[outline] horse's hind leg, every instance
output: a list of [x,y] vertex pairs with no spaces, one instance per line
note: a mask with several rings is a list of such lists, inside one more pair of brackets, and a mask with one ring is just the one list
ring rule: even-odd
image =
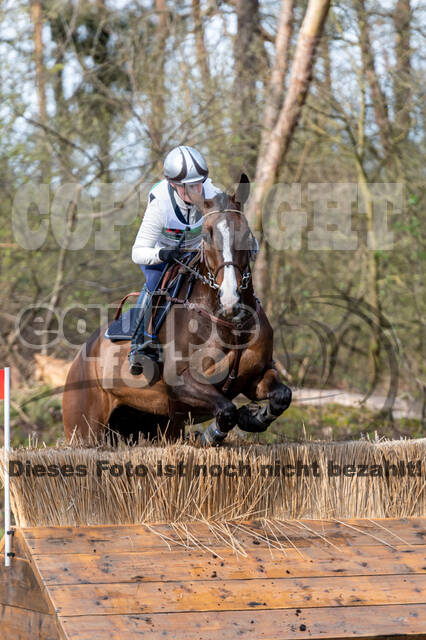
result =
[[215,422],[210,425],[202,440],[206,444],[217,444],[224,440],[231,429],[236,425],[238,412],[236,407],[231,400],[227,398],[218,391],[208,382],[204,383],[197,381],[193,378],[187,369],[180,377],[182,384],[174,386],[169,390],[172,397],[175,400],[195,408],[205,409],[215,417]]
[[252,401],[268,399],[268,404],[265,408],[258,405],[254,407],[243,406],[238,411],[238,425],[242,430],[252,432],[261,432],[266,430],[272,422],[284,412],[290,406],[292,395],[291,389],[285,385],[280,381],[278,371],[272,367],[265,371],[263,375],[255,380],[244,393]]
[[107,425],[111,409],[109,405],[107,394],[99,389],[94,378],[86,368],[81,354],[74,360],[67,377],[63,395],[62,408],[65,436],[68,442],[75,436],[79,439],[90,441],[99,440]]

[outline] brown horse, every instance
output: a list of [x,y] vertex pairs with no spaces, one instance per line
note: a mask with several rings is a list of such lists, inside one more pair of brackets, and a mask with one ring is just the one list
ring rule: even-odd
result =
[[[148,436],[154,435],[160,427],[172,439],[182,434],[189,418],[197,423],[211,418],[215,420],[203,436],[204,443],[219,443],[234,426],[249,431],[264,431],[291,403],[291,390],[281,382],[272,358],[273,344],[273,331],[253,291],[250,269],[250,257],[255,241],[242,210],[249,193],[249,180],[243,175],[235,195],[220,194],[213,200],[195,202],[203,215],[201,248],[196,268],[188,267],[188,298],[173,299],[173,304],[158,334],[163,353],[162,372],[152,360],[141,376],[132,376],[128,369],[129,341],[111,342],[104,337],[105,326],[96,332],[81,349],[74,361],[69,372],[63,397],[63,419],[67,440],[75,432],[84,439],[91,435],[99,438],[108,427],[126,437],[141,431]],[[238,409],[231,400],[242,393],[252,402],[269,400],[265,408],[257,404],[245,405]]]

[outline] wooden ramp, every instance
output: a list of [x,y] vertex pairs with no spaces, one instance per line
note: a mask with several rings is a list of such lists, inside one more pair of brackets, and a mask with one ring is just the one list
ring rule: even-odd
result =
[[[120,639],[227,640],[243,637],[260,640],[363,638],[426,638],[426,518],[406,519],[325,521],[289,521],[269,530],[269,544],[262,530],[253,523],[248,527],[230,527],[245,555],[236,555],[219,531],[216,536],[205,525],[191,525],[185,533],[168,525],[64,527],[18,529],[13,537],[14,556],[11,568],[1,568],[0,597],[0,639],[5,640],[116,640]],[[196,538],[198,548],[185,548]]]

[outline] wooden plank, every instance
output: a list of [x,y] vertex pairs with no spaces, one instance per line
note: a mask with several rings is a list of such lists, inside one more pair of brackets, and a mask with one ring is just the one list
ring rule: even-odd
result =
[[0,603],[12,606],[21,607],[42,613],[49,613],[48,601],[43,596],[33,571],[28,561],[20,558],[12,558],[11,566],[6,567],[1,562],[0,567]]
[[[185,534],[178,535],[170,525],[163,524],[149,527],[142,525],[123,525],[76,527],[40,527],[23,529],[22,533],[31,551],[38,555],[42,554],[127,552],[138,552],[154,548],[166,548],[166,541],[160,536],[152,532],[153,528],[166,538],[171,546],[181,547],[186,541]],[[426,518],[406,518],[408,519],[345,520],[343,524],[331,521],[290,521],[280,524],[281,534],[277,529],[270,536],[271,543],[275,545],[280,544],[285,548],[309,546],[313,544],[327,546],[370,546],[384,543],[392,546],[425,544],[426,538]],[[249,523],[251,533],[231,525],[230,529],[244,546],[269,548],[269,544],[261,539],[266,535],[260,523]],[[223,539],[214,536],[207,526],[202,524],[191,524],[186,527],[200,543],[208,547],[217,544],[223,545]],[[169,541],[174,538],[175,543]]]
[[371,547],[347,548],[340,550],[309,547],[303,549],[303,555],[292,549],[287,550],[285,555],[280,551],[248,549],[248,557],[236,556],[229,548],[215,547],[213,554],[197,551],[155,549],[138,553],[51,555],[33,555],[45,585],[128,582],[204,580],[211,578],[215,580],[266,578],[279,578],[348,575],[378,575],[426,573],[426,546],[409,547],[403,546],[394,549],[381,545]]
[[24,609],[0,604],[0,637],[5,640],[59,640],[60,636],[57,625],[56,620],[54,616]]
[[38,590],[45,603],[47,604],[49,613],[53,614],[55,613],[53,605],[49,594],[44,583],[43,579],[41,578],[37,564],[34,560],[33,555],[22,533],[22,530],[17,530],[15,537],[17,541],[21,546],[26,556],[34,577],[35,582],[38,586]]
[[306,607],[323,607],[363,605],[409,604],[426,602],[426,575],[403,575],[390,578],[379,576],[371,576],[320,578],[297,578],[264,580],[258,579],[213,582],[213,580],[193,582],[163,582],[68,585],[52,586],[48,588],[57,613],[63,616],[74,615],[160,613],[184,611],[242,610],[276,609]]
[[201,613],[160,614],[123,616],[81,616],[63,618],[61,622],[71,640],[121,640],[125,638],[148,638],[152,640],[201,640],[234,640],[239,637],[246,637],[258,640],[332,639],[361,638],[365,640],[390,637],[394,640],[420,640],[425,638],[426,605],[404,605],[400,606],[375,606],[339,608],[294,609],[275,611],[248,611]]
[[14,534],[12,538],[12,550],[16,555],[16,556],[24,559],[29,560],[29,557],[28,548],[23,536],[22,530],[18,528],[14,528]]

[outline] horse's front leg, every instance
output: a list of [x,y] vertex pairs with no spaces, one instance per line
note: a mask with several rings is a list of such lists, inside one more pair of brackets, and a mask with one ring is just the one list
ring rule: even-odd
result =
[[171,386],[168,390],[173,400],[206,411],[214,416],[215,420],[207,429],[201,437],[201,441],[205,444],[216,445],[221,443],[226,437],[229,432],[237,423],[237,408],[233,402],[220,393],[214,386],[206,382],[197,381],[191,374],[189,370],[185,370],[179,377],[179,384]]
[[244,393],[250,400],[257,401],[268,399],[268,404],[263,407],[259,405],[244,405],[238,411],[238,425],[242,430],[250,432],[261,432],[266,430],[272,422],[284,412],[290,406],[292,395],[291,389],[281,382],[277,370],[272,366],[263,371],[265,372],[251,383]]

